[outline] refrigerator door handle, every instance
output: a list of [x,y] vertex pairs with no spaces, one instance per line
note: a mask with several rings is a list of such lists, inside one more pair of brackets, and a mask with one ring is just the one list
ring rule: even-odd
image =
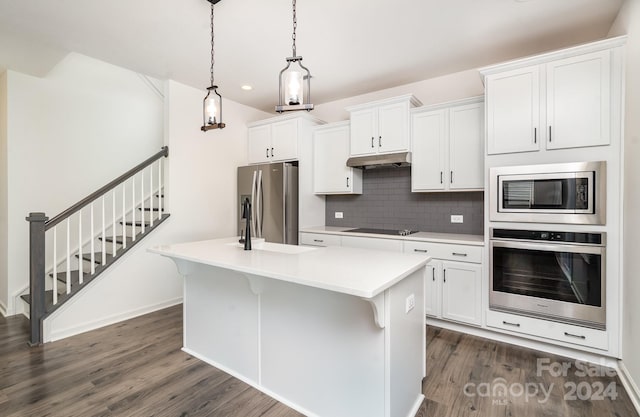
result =
[[256,186],[257,190],[257,197],[255,209],[256,217],[255,215],[256,221],[256,237],[260,238],[262,237],[263,219],[263,214],[262,210],[263,204],[263,191],[262,170],[258,170],[258,178]]
[[253,171],[253,175],[251,189],[251,220],[250,218],[251,223],[252,235],[253,235],[257,236],[256,232],[254,208],[256,200],[256,189],[257,171]]

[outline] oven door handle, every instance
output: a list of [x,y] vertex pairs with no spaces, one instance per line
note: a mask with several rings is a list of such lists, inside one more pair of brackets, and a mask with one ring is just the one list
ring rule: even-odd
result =
[[493,248],[506,248],[536,251],[557,252],[565,252],[570,253],[604,255],[606,247],[597,245],[563,244],[556,243],[521,241],[494,239],[490,239],[490,250],[493,251]]

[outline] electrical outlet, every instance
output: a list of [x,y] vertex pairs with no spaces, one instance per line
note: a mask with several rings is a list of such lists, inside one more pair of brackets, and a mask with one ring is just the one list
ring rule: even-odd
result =
[[405,303],[405,313],[409,314],[408,313],[415,307],[415,295],[412,293],[406,298]]
[[334,212],[336,220],[337,219],[343,219],[343,212]]
[[463,223],[463,215],[451,215],[451,223]]

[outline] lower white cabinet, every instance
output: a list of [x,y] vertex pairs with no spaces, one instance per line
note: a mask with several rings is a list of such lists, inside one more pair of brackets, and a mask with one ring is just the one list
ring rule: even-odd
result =
[[[424,278],[425,288],[425,312],[427,316],[480,326],[482,322],[482,299],[481,295],[482,281],[481,253],[483,247],[476,246],[453,244],[443,244],[428,242],[404,241],[404,251],[408,253],[424,253],[432,257],[432,261],[427,265]],[[463,258],[464,262],[458,260]]]
[[299,244],[305,246],[319,246],[323,247],[330,246],[341,246],[341,240],[340,236],[330,234],[316,233],[300,232],[299,237]]

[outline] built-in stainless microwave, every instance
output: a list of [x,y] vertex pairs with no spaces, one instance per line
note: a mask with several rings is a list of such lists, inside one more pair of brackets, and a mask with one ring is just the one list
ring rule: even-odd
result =
[[606,202],[606,161],[601,161],[588,162],[502,167],[491,168],[489,189],[491,221],[584,224],[605,224],[606,220],[605,206]]

